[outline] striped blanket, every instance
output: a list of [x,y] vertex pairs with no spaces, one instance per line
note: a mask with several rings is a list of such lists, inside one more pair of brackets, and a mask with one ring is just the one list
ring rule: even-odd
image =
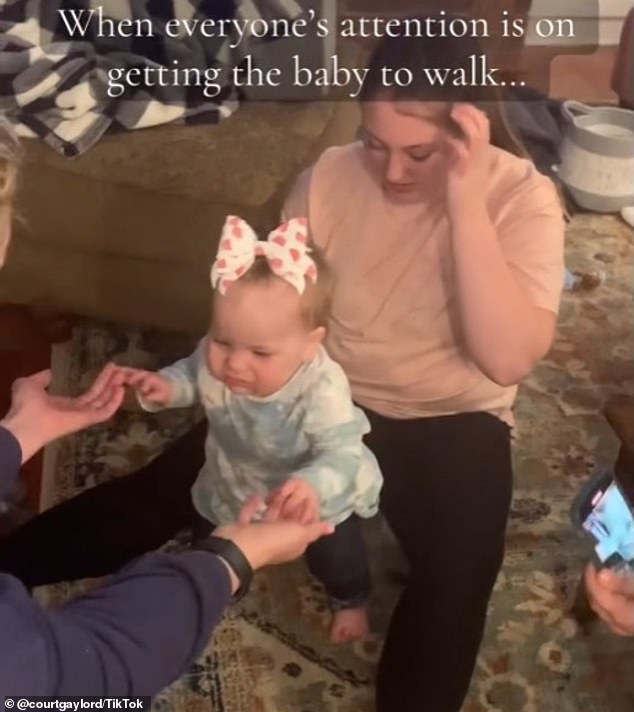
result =
[[[239,66],[254,45],[271,40],[262,30],[268,23],[300,17],[302,10],[294,0],[103,0],[1,0],[0,5],[0,109],[24,136],[38,136],[57,151],[71,158],[88,150],[108,131],[130,130],[176,121],[188,123],[215,123],[233,113],[242,97],[231,79],[233,67]],[[258,33],[250,31],[257,25]]]

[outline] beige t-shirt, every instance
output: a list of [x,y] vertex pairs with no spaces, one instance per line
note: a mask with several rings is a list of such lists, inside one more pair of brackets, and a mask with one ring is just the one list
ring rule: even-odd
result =
[[[333,359],[340,363],[350,380],[353,396],[359,404],[388,417],[409,418],[451,414],[468,411],[489,411],[512,425],[511,410],[517,387],[502,387],[489,380],[469,358],[461,331],[454,281],[449,220],[443,205],[398,205],[385,200],[381,188],[364,167],[360,143],[328,149],[310,170],[301,175],[284,205],[284,218],[308,216],[312,240],[323,249],[336,277],[326,346]],[[564,225],[561,205],[553,184],[528,161],[491,146],[490,183],[482,191],[509,265],[534,306],[557,312],[564,278],[563,245]]]

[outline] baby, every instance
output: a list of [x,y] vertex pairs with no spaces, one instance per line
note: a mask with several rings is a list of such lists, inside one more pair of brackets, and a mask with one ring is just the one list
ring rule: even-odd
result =
[[363,412],[352,403],[348,382],[340,366],[330,359],[322,345],[328,316],[330,277],[321,256],[308,247],[306,219],[294,219],[272,231],[267,241],[259,241],[249,225],[233,215],[226,220],[210,279],[215,292],[210,329],[193,354],[156,373],[124,368],[126,382],[135,388],[142,405],[149,410],[189,406],[199,401],[209,418],[205,462],[191,491],[198,518],[194,525],[194,537],[208,536],[215,526],[234,521],[243,504],[255,494],[262,495],[267,505],[266,518],[286,517],[302,522],[324,519],[335,525],[335,533],[311,545],[305,556],[310,571],[324,585],[334,611],[330,640],[341,643],[363,637],[368,631],[366,603],[370,588],[369,565],[357,518],[369,518],[377,512],[382,479],[376,459],[361,441],[370,426]]

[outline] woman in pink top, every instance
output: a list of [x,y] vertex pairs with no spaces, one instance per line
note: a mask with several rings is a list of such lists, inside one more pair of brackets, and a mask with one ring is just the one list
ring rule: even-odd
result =
[[[367,442],[379,460],[385,479],[381,506],[410,563],[411,573],[392,617],[376,681],[378,712],[458,712],[464,700],[481,640],[489,597],[502,561],[512,482],[510,435],[516,386],[545,354],[552,342],[564,271],[562,210],[554,186],[527,161],[504,149],[515,147],[496,103],[477,108],[480,93],[472,89],[456,104],[453,94],[422,81],[422,66],[460,67],[476,49],[470,41],[386,39],[375,52],[362,99],[362,142],[328,150],[298,181],[285,204],[285,217],[308,215],[313,240],[323,248],[336,276],[327,348],[348,374],[356,402],[364,408],[373,426]],[[205,429],[198,428],[136,474],[96,488],[35,519],[0,545],[0,565],[31,585],[114,570],[128,558],[160,544],[189,520],[189,490],[201,463],[196,461]],[[407,88],[385,89],[381,80],[382,67],[410,66],[416,80]]]
[[366,442],[378,459],[385,478],[381,508],[408,557],[412,572],[392,617],[378,673],[377,698],[379,712],[459,711],[471,677],[484,626],[488,600],[502,561],[512,482],[510,436],[516,387],[551,347],[564,274],[562,209],[555,187],[526,160],[498,147],[514,145],[498,105],[488,105],[488,115],[471,103],[457,103],[422,80],[404,88],[387,89],[381,82],[381,67],[410,66],[416,78],[424,66],[460,66],[473,50],[469,42],[439,39],[430,44],[417,39],[389,39],[376,50],[362,96],[362,142],[327,150],[312,168],[301,176],[285,205],[286,216],[308,215],[313,240],[322,248],[337,277],[326,346],[348,375],[355,399],[366,411],[373,427]]

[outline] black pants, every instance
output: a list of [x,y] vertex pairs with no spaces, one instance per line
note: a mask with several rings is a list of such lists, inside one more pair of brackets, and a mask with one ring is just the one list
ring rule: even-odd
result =
[[[358,518],[353,515],[335,527],[334,533],[315,542],[308,547],[305,556],[306,563],[313,576],[322,583],[333,608],[337,610],[354,607],[363,604],[369,595],[371,585],[368,560]],[[213,532],[215,525],[197,512],[193,512],[192,535],[194,540],[203,539]]]
[[[369,412],[372,428],[367,443],[379,460],[385,479],[381,507],[411,564],[411,577],[397,604],[389,628],[377,678],[377,712],[459,712],[467,690],[483,632],[488,601],[503,557],[505,528],[510,504],[512,479],[509,428],[491,415],[476,413],[404,421],[385,418]],[[0,541],[0,569],[13,573],[30,586],[114,571],[134,557],[158,546],[191,522],[192,510],[189,490],[202,463],[205,426],[201,424],[147,466],[125,478],[98,486],[43,514]]]
[[[112,573],[137,556],[159,547],[180,530],[193,525],[195,537],[209,534],[214,527],[196,512],[191,501],[190,489],[203,463],[206,423],[202,423],[145,466],[131,475],[97,486],[43,513],[0,541],[0,570],[11,573],[30,587],[80,578],[100,576]],[[366,551],[357,518],[353,516],[337,526],[334,534],[310,545],[306,553],[306,561],[310,571],[323,585],[334,606],[339,608],[357,605],[367,598],[370,588],[370,577]]]
[[397,422],[368,412],[372,427],[367,443],[377,457],[385,477],[381,508],[409,560],[411,575],[392,616],[379,668],[377,682],[377,712],[459,712],[466,695],[482,637],[489,598],[503,559],[505,533],[512,488],[509,428],[493,416],[481,412]]

